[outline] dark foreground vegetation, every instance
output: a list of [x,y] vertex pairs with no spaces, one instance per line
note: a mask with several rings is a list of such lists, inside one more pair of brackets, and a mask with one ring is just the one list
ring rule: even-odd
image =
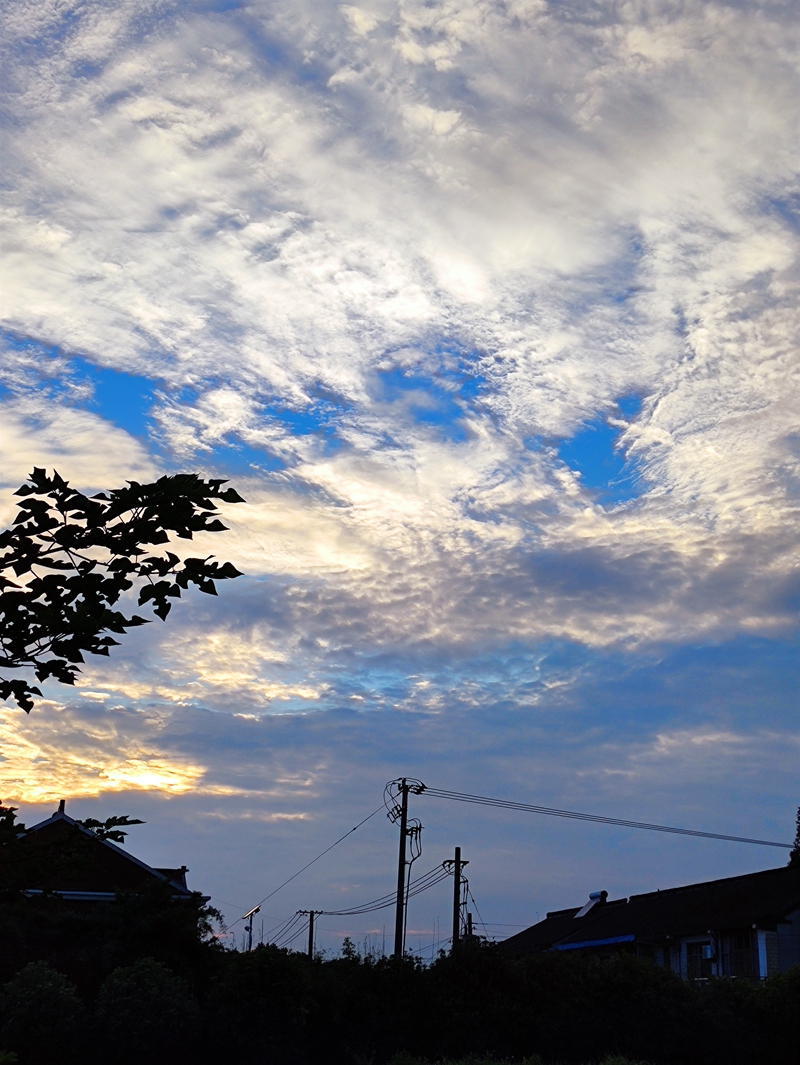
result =
[[494,948],[470,942],[431,965],[360,957],[351,947],[343,957],[309,963],[305,956],[263,946],[243,954],[221,949],[210,936],[212,914],[199,903],[176,903],[156,892],[101,905],[84,914],[68,910],[58,899],[7,896],[0,904],[0,1051],[17,1054],[20,1065],[62,1065],[102,1063],[236,1063],[240,1065],[420,1065],[427,1062],[496,1061],[582,1065],[612,1056],[659,1065],[795,1065],[800,1061],[800,970],[758,984],[719,980],[700,987],[685,984],[671,974],[628,955],[602,962],[557,953],[513,960]]

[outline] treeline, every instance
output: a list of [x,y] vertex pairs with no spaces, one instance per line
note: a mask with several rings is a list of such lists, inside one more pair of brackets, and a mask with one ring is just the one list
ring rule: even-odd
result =
[[697,987],[630,955],[603,962],[558,953],[513,959],[494,947],[471,943],[429,965],[359,956],[353,948],[337,959],[314,959],[271,947],[258,947],[248,954],[221,949],[210,934],[213,915],[199,901],[178,904],[157,891],[79,913],[56,900],[8,897],[0,902],[0,1051],[15,1052],[21,1065],[90,1065],[95,1062],[218,1065],[386,1065],[411,1059],[424,1062],[486,1057],[513,1062],[540,1057],[543,1062],[583,1065],[614,1054],[659,1065],[795,1065],[800,1061],[800,970],[771,979],[765,985],[721,980]]

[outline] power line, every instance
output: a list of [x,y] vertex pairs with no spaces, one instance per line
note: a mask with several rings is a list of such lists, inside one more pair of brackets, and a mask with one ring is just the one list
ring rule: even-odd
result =
[[[413,949],[407,949],[405,953],[408,955],[420,955],[431,949],[427,944]],[[453,941],[451,936],[446,939],[439,941],[439,950],[443,949]]]
[[293,924],[299,919],[300,915],[296,912],[288,918],[281,922],[268,931],[267,936],[267,941],[275,943],[283,937],[290,927]]
[[309,920],[301,918],[300,923],[294,927],[287,930],[278,942],[277,940],[274,945],[280,948],[287,948],[300,936],[305,933],[308,928]]
[[[290,917],[280,921],[267,931],[265,942],[271,942],[274,937],[273,932],[278,938],[282,933],[283,928],[297,915],[295,914]],[[276,933],[276,928],[279,931]]]
[[534,805],[507,800],[426,787],[421,793],[432,797],[550,816],[567,818],[644,830],[781,848],[792,850],[792,844],[689,829],[641,822]]
[[[352,828],[286,880],[261,900],[257,905],[261,905],[335,847],[364,824],[378,813],[384,809],[384,805],[382,804],[356,825]],[[226,932],[244,918],[240,917],[226,927]]]
[[[387,908],[395,904],[395,894],[392,893],[363,904],[336,911],[324,911],[320,910],[316,912],[329,916],[351,916],[376,911]],[[412,897],[425,891],[448,878],[451,874],[440,864],[418,878],[409,885],[408,897]]]
[[[274,935],[272,929],[267,937],[276,947],[288,947],[308,926],[308,921],[304,919],[298,928],[298,922],[308,915],[310,911],[296,911],[296,913],[279,925]],[[314,910],[315,915],[336,916],[353,916],[377,911],[393,905],[395,901],[394,892],[364,904],[337,911]],[[438,865],[409,884],[409,897],[413,897],[429,889],[446,879],[451,875],[444,865]]]
[[483,919],[474,896],[468,883],[467,888],[467,892],[472,901],[479,919],[479,923],[481,924],[484,929],[484,932],[489,935],[487,926]]
[[291,942],[304,930],[307,924],[303,914],[297,912],[283,924],[282,928],[271,939],[273,945],[279,947],[288,945]]

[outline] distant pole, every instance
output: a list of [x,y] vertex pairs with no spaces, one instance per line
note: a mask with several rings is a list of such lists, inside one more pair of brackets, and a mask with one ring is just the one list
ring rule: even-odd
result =
[[309,929],[308,952],[309,961],[313,961],[314,941],[314,923],[315,911],[311,910],[309,913]]
[[473,920],[471,912],[467,912],[467,936],[470,940],[473,935]]
[[398,959],[403,957],[404,949],[404,909],[405,897],[408,800],[409,788],[406,778],[402,778],[400,785],[401,798],[400,831],[396,907],[394,955]]
[[456,845],[453,870],[454,876],[453,913],[452,938],[452,948],[454,950],[460,939],[460,920],[461,898],[461,848]]

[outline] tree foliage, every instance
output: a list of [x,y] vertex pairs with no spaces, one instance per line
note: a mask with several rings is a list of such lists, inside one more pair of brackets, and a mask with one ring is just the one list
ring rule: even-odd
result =
[[210,933],[201,896],[175,902],[167,885],[154,885],[158,890],[87,908],[48,896],[0,895],[0,988],[0,1048],[17,1052],[23,1065],[77,1065],[128,1061],[196,1065],[367,1065],[494,1065],[540,1061],[565,1065],[631,1065],[635,1062],[669,1065],[797,1065],[797,1033],[800,1022],[800,967],[762,981],[718,979],[694,983],[627,953],[603,960],[554,951],[516,959],[493,946],[467,941],[457,953],[442,954],[429,966],[407,957],[401,964],[368,954],[309,961],[305,955],[267,945],[243,953],[222,949]]
[[[225,531],[215,502],[242,503],[242,497],[222,480],[204,480],[193,474],[165,476],[150,484],[128,483],[126,487],[89,497],[75,490],[58,474],[35,468],[27,483],[14,494],[21,497],[13,526],[0,534],[0,668],[32,670],[39,682],[51,678],[72,685],[86,653],[105,655],[119,642],[112,637],[149,620],[115,609],[121,597],[137,585],[139,606],[149,605],[155,615],[164,621],[171,610],[171,598],[179,598],[191,583],[207,594],[216,595],[215,581],[242,575],[231,563],[219,564],[210,557],[181,559],[173,552],[150,553],[170,541],[170,535],[191,540],[195,533]],[[0,699],[12,698],[28,713],[41,690],[26,679],[1,677]]]
[[200,1019],[197,1004],[185,982],[162,963],[146,956],[129,966],[115,969],[104,983],[98,997],[95,1013],[99,1037],[103,1040],[108,1058],[120,1065],[127,1063],[134,1065],[147,1061],[155,1065],[172,1065],[177,1061],[197,1058],[183,1053],[197,1028]]
[[790,855],[788,864],[793,866],[800,865],[800,806],[797,811],[796,822],[796,832],[795,837]]
[[0,847],[9,842],[12,842],[25,833],[26,829],[24,824],[17,821],[17,808],[0,804]]
[[0,1039],[22,1055],[23,1063],[57,1065],[66,1065],[74,1060],[85,1012],[75,986],[63,975],[53,970],[45,963],[38,961],[29,963],[4,986],[0,1004]]
[[92,817],[76,822],[101,840],[109,840],[123,845],[127,833],[122,829],[129,826],[146,823],[140,819],[130,818],[126,815],[117,815],[108,818],[102,822]]

